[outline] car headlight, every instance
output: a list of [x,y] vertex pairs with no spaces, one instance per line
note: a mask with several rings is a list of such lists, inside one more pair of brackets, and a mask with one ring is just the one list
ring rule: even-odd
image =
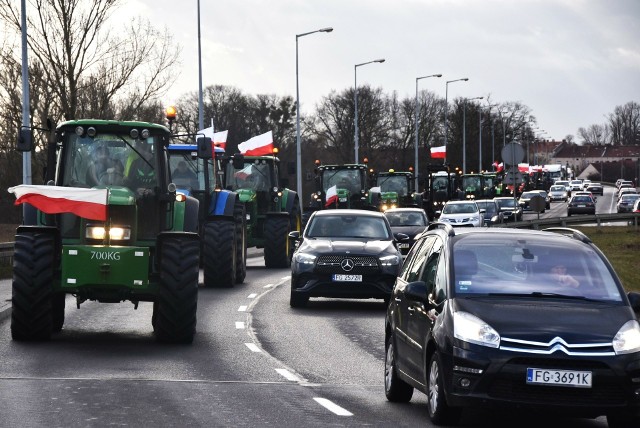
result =
[[640,325],[637,320],[630,320],[622,326],[613,339],[613,347],[616,354],[624,354],[636,352],[640,352]]
[[454,330],[454,336],[463,341],[493,348],[498,348],[500,343],[500,336],[496,330],[479,318],[467,312],[454,312],[453,316]]
[[302,264],[314,264],[317,257],[317,256],[311,254],[303,253],[297,253],[294,258],[295,262]]
[[380,262],[382,266],[395,266],[399,264],[400,262],[400,258],[396,255],[391,255],[387,256],[384,256],[379,258]]

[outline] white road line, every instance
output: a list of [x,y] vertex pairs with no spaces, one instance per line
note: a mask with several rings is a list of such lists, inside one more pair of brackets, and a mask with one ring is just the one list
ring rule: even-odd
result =
[[327,399],[316,397],[312,398],[318,403],[333,413],[339,416],[353,416],[353,414],[345,409],[339,406]]
[[286,277],[282,277],[281,280],[287,280],[291,279],[291,276],[284,276]]
[[253,343],[245,343],[246,346],[253,352],[262,352],[260,348]]
[[244,329],[245,327],[245,323],[241,321],[236,321],[235,324],[235,328],[238,329]]
[[291,381],[297,382],[301,380],[296,376],[287,370],[285,369],[275,369],[278,374],[279,374],[288,380]]
[[248,299],[252,299],[256,297],[257,295],[257,293],[253,293],[247,296]]
[[264,288],[269,288],[273,287],[273,284],[268,284],[263,287]]
[[243,305],[239,307],[238,310],[240,312],[245,312],[247,309],[247,305]]

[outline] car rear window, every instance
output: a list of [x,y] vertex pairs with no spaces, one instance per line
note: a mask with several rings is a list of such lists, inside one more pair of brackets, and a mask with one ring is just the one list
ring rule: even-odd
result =
[[[592,299],[622,302],[621,292],[615,280],[601,257],[588,245],[564,236],[524,236],[520,234],[470,234],[461,236],[455,242],[453,248],[453,292],[458,295],[514,294],[518,295],[555,294],[586,297]],[[566,275],[570,275],[579,283],[577,287],[567,287],[559,282],[557,271],[563,267]]]

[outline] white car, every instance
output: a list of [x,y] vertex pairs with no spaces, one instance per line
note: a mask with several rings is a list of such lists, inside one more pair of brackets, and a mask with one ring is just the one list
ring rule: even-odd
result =
[[552,187],[551,185],[549,192],[549,196],[551,201],[562,201],[567,202],[568,200],[568,195],[567,188],[563,185],[553,185]]
[[570,183],[570,191],[575,191],[573,190],[580,191],[582,190],[582,180],[571,180]]
[[444,206],[441,214],[438,220],[440,222],[447,223],[455,227],[479,227],[483,226],[484,220],[477,205],[474,201],[470,200],[468,201],[448,201]]

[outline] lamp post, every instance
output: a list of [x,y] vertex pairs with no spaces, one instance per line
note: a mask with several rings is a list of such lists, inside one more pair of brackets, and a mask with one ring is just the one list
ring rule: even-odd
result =
[[298,195],[300,203],[300,206],[303,206],[302,189],[302,178],[301,155],[300,117],[299,81],[298,62],[298,39],[304,36],[320,32],[332,32],[334,28],[330,27],[300,34],[296,34],[296,108],[297,112],[296,119],[296,182]]
[[[445,122],[444,126],[445,140],[445,151],[448,141],[447,137],[448,133],[448,127],[447,129],[448,123],[448,87],[449,83],[451,83],[461,81],[467,81],[470,79],[466,78],[460,78],[462,79],[458,79],[447,81],[446,80],[445,112]],[[446,150],[445,152],[445,156],[444,163],[446,163]]]
[[466,174],[466,103],[467,101],[476,100],[480,100],[484,98],[485,97],[476,97],[472,98],[464,98],[463,103],[463,165],[462,174]]
[[358,67],[373,63],[381,63],[385,62],[385,59],[376,59],[378,60],[369,61],[364,63],[356,64],[354,67],[354,96],[355,118],[355,133],[354,137],[355,147],[355,161],[354,163],[358,164],[359,153],[359,138],[358,117],[358,113],[357,92],[357,69]]
[[418,120],[419,109],[418,98],[418,82],[419,80],[431,77],[442,77],[442,74],[433,74],[427,76],[417,77],[416,80],[415,110],[415,139],[414,150],[415,184],[415,191],[418,192],[419,180],[419,169],[418,146],[419,135]]

